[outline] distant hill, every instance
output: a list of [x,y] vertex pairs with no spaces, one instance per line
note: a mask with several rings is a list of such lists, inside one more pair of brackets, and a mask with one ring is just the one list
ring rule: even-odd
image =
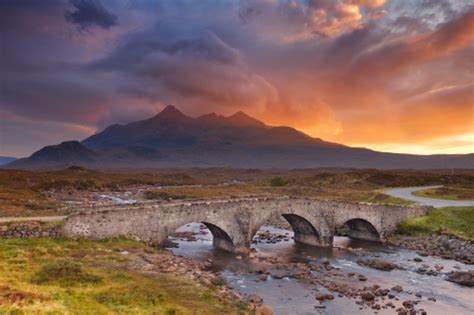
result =
[[84,146],[77,141],[69,141],[67,142],[63,142],[57,145],[47,146],[34,153],[28,158],[19,159],[10,164],[10,166],[21,168],[36,168],[61,167],[73,164],[83,165],[88,165],[93,164],[96,160],[97,154]]
[[315,167],[396,168],[413,168],[417,169],[440,168],[473,168],[474,154],[460,155],[431,155],[427,156],[402,154],[383,153],[363,148],[354,148],[311,137],[293,128],[283,126],[275,127],[266,125],[242,112],[227,117],[210,114],[194,118],[185,115],[173,106],[169,106],[154,117],[124,125],[113,125],[81,142],[73,141],[46,147],[36,152],[30,157],[13,162],[9,167],[28,168],[57,167],[71,164],[102,168],[182,167],[206,167],[227,166],[249,168],[311,168]]
[[9,164],[10,163],[16,160],[18,158],[6,156],[0,156],[0,166],[3,165]]

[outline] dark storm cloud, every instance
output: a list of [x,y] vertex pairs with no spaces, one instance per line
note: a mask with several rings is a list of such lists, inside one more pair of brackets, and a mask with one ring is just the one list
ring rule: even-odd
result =
[[66,11],[64,15],[67,20],[72,23],[79,25],[82,30],[95,25],[107,29],[117,24],[117,16],[109,12],[102,4],[99,0],[69,0],[75,9]]
[[167,103],[182,104],[192,112],[198,112],[206,109],[223,110],[230,106],[233,110],[239,106],[253,106],[274,96],[273,88],[262,78],[249,69],[240,52],[226,43],[211,31],[204,29],[194,29],[192,34],[185,31],[174,30],[171,37],[168,28],[162,22],[144,33],[137,33],[132,36],[107,57],[91,64],[87,68],[93,72],[102,71],[133,75],[133,79],[128,82],[123,82],[120,90],[131,95],[152,100]]

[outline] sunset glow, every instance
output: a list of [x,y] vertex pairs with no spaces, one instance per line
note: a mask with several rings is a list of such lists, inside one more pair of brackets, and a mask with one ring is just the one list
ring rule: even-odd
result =
[[436,1],[333,0],[117,1],[20,0],[0,2],[0,21],[2,38],[1,67],[2,85],[0,99],[0,155],[25,156],[46,145],[73,139],[81,140],[111,124],[128,122],[153,116],[168,104],[173,104],[191,117],[213,112],[227,116],[241,110],[269,125],[285,125],[294,127],[314,137],[351,146],[365,147],[380,151],[423,154],[474,153],[474,7],[471,1],[440,0]]

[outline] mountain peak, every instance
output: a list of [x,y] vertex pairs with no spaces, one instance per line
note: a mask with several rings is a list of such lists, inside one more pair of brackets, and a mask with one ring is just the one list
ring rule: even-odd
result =
[[155,116],[156,118],[167,119],[177,119],[181,118],[186,117],[183,113],[174,106],[172,105],[168,105],[158,114]]

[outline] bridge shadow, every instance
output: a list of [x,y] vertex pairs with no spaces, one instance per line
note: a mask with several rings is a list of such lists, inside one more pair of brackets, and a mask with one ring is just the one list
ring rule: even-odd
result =
[[341,226],[337,226],[334,233],[335,236],[345,236],[355,240],[360,240],[380,243],[381,239],[380,235],[376,228],[368,221],[363,219],[358,218],[354,218],[347,221]]

